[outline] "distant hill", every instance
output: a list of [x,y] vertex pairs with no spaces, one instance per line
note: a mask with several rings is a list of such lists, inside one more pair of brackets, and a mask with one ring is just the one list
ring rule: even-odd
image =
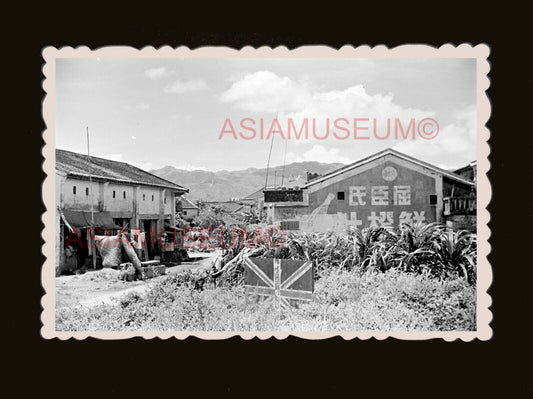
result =
[[[188,171],[170,166],[166,166],[160,169],[150,170],[150,172],[162,178],[179,184],[189,189],[188,198],[192,200],[217,201],[229,200],[233,198],[244,198],[265,185],[266,169],[250,168],[238,171],[220,171],[214,172],[199,170]],[[286,165],[283,185],[288,187],[301,186],[306,182],[308,172],[324,174],[346,165],[339,163],[322,163],[314,162],[299,162]],[[283,166],[269,168],[268,186],[274,185],[274,178],[276,175],[276,184],[281,185]]]

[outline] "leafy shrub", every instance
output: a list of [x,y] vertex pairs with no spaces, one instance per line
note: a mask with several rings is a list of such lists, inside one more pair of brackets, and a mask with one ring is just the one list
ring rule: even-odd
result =
[[296,308],[280,312],[273,306],[251,296],[247,298],[243,286],[229,286],[214,288],[208,284],[201,290],[196,288],[197,276],[191,274],[169,275],[144,294],[128,294],[116,305],[104,305],[88,308],[59,309],[56,316],[56,326],[58,330],[69,331],[103,330],[108,331],[138,330],[209,331],[358,331],[366,330],[403,331],[476,330],[476,312],[475,289],[462,278],[448,279],[435,279],[427,272],[419,274],[406,273],[398,269],[392,269],[385,272],[336,269],[323,269],[316,284],[315,299]]
[[[282,247],[274,248],[258,240],[261,245],[255,245],[258,254],[265,257],[274,257],[284,259],[309,260],[314,262],[317,274],[328,268],[357,269],[361,271],[372,270],[385,271],[393,268],[416,274],[427,272],[436,277],[447,278],[463,277],[473,286],[476,282],[476,235],[464,231],[454,232],[437,223],[428,224],[402,225],[398,231],[382,227],[370,227],[365,229],[349,228],[345,233],[339,234],[331,232],[323,233],[286,233]],[[239,241],[226,255],[225,264],[236,257],[243,248],[243,242]],[[238,226],[227,226],[224,230],[224,245],[230,245],[233,231]],[[238,281],[236,274],[245,269],[238,263],[231,271],[233,280]],[[252,233],[255,226],[247,226],[247,231]],[[278,241],[282,237],[276,237]]]

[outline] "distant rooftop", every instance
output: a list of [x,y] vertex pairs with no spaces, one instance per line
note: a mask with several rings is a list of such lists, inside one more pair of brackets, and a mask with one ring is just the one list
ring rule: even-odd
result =
[[241,199],[247,201],[262,199],[263,197],[263,191],[276,190],[282,190],[284,189],[289,190],[300,189],[305,183],[306,185],[306,180],[301,178],[297,178],[286,182],[285,186],[275,185],[269,185],[265,190],[264,186],[258,189],[252,193]]
[[231,213],[235,213],[241,211],[244,207],[243,203],[240,201],[206,201],[202,203],[206,206],[219,208],[227,212]]
[[188,198],[182,197],[179,200],[179,201],[184,209],[199,209],[199,207],[190,200]]
[[90,176],[95,179],[108,180],[125,183],[146,185],[164,188],[182,192],[188,192],[188,189],[167,180],[161,178],[127,163],[96,157],[59,149],[56,149],[56,170],[75,177],[86,178]]

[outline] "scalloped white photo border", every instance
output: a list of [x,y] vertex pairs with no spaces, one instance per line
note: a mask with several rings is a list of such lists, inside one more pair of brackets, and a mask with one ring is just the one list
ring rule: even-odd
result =
[[[42,251],[46,259],[42,268],[41,277],[45,293],[41,300],[43,310],[41,314],[41,336],[46,339],[58,338],[62,340],[73,338],[80,340],[89,337],[101,339],[125,339],[139,336],[148,339],[156,338],[167,339],[172,337],[183,339],[193,336],[203,339],[223,339],[239,336],[246,340],[256,337],[263,339],[271,338],[282,339],[292,336],[308,339],[322,339],[338,336],[348,340],[353,338],[364,339],[375,338],[381,340],[389,337],[407,340],[423,340],[439,338],[449,341],[460,339],[464,341],[489,340],[492,336],[490,307],[492,303],[488,290],[492,282],[492,269],[487,258],[491,248],[488,242],[490,231],[488,227],[490,215],[487,209],[492,193],[487,173],[491,167],[488,158],[490,151],[488,141],[490,133],[486,125],[491,113],[491,105],[486,92],[490,85],[488,74],[491,68],[488,59],[490,50],[487,44],[472,45],[463,43],[457,46],[446,44],[438,48],[422,44],[401,46],[389,48],[383,45],[372,47],[365,45],[355,47],[346,45],[337,50],[327,46],[304,46],[291,50],[283,46],[272,48],[265,46],[257,48],[246,46],[239,50],[227,47],[203,47],[192,50],[184,46],[176,48],[165,46],[158,49],[151,47],[136,48],[125,46],[109,46],[93,50],[85,46],[56,48],[47,46],[42,52],[44,63],[42,70],[44,77],[42,87],[46,93],[42,105],[42,113],[46,126],[43,135],[45,144],[41,152],[44,158],[43,169],[46,175],[42,188],[42,194],[45,210],[41,220],[45,226],[41,234],[44,240]],[[299,332],[259,331],[210,332],[192,331],[85,331],[81,332],[55,331],[56,300],[55,281],[55,208],[56,204],[55,189],[55,162],[56,62],[57,58],[129,58],[133,59],[150,58],[438,58],[476,58],[477,148],[477,226],[478,248],[477,283],[477,329],[473,331],[415,331],[411,332],[365,331]]]

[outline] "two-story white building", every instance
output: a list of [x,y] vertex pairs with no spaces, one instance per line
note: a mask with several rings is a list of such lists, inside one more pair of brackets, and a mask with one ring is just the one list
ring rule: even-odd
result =
[[[88,243],[87,229],[92,225],[99,229],[94,234],[115,234],[121,227],[128,231],[135,229],[146,232],[154,231],[158,233],[166,226],[175,227],[176,199],[188,191],[186,188],[156,176],[129,164],[57,149],[56,155],[56,250],[57,268],[59,272],[72,265],[64,264],[69,260],[72,264],[72,256],[67,260],[66,255],[71,256],[70,252],[65,253],[67,240],[76,251],[76,262],[79,267],[84,264],[91,253]],[[151,260],[159,250],[158,242],[148,242],[148,255]],[[75,241],[71,237],[74,230],[78,233],[79,239]],[[148,234],[147,240],[157,239]]]

